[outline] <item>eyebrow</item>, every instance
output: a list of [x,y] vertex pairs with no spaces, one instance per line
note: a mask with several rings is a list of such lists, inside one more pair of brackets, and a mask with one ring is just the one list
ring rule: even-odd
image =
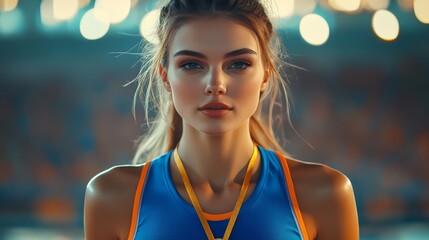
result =
[[[224,54],[223,58],[228,58],[240,55],[247,54],[252,54],[257,55],[257,54],[254,50],[247,48],[240,48],[242,49],[235,50]],[[182,56],[192,56],[200,58],[207,59],[207,56],[201,53],[189,50],[183,50],[176,52],[173,56],[173,57]]]

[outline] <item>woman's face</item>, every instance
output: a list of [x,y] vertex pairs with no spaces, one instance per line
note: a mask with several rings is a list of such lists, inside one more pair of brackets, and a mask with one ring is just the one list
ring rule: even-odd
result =
[[250,118],[255,112],[258,106],[260,93],[266,87],[266,78],[258,43],[251,30],[230,19],[222,18],[214,19],[203,19],[191,20],[180,27],[172,40],[170,47],[168,67],[161,72],[167,90],[171,92],[174,105],[177,111],[183,120],[184,128],[188,127],[210,134],[223,134],[249,123]]

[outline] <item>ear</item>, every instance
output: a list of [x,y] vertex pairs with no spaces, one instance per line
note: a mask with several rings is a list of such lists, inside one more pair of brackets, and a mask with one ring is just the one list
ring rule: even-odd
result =
[[265,71],[263,82],[261,84],[260,92],[264,92],[267,86],[270,75],[270,72],[268,68]]
[[167,78],[167,69],[163,68],[161,64],[159,66],[159,74],[163,83],[163,84],[165,88],[168,92],[171,92],[171,86]]

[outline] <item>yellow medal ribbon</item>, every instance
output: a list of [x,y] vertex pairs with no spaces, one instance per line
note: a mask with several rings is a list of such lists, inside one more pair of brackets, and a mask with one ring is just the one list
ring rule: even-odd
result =
[[[216,240],[211,230],[206,218],[204,217],[204,213],[199,203],[195,193],[193,189],[188,176],[181,160],[178,153],[178,145],[174,152],[174,159],[178,168],[185,186],[186,190],[197,213],[201,223],[207,236],[209,240]],[[257,147],[254,143],[254,149],[251,158],[249,162],[244,180],[238,197],[233,211],[224,234],[223,240],[228,240],[231,234],[232,230],[245,197],[250,181],[250,180],[257,155]]]

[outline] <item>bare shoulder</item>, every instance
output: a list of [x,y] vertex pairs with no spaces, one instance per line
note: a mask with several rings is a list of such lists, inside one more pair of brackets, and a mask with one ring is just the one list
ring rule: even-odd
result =
[[354,194],[352,185],[348,177],[339,171],[327,166],[323,164],[305,162],[291,158],[287,158],[288,163],[295,188],[297,197],[301,211],[302,211],[309,235],[313,235],[315,239],[359,239],[359,232],[357,212]]
[[337,196],[337,194],[343,195],[345,191],[348,192],[353,189],[350,180],[344,174],[339,171],[328,166],[323,164],[306,162],[290,158],[287,158],[288,164],[290,168],[291,174],[294,180],[294,183],[306,188],[311,194],[317,194],[317,197],[324,198],[329,198]]
[[124,166],[116,166],[109,169],[98,174],[90,180],[86,188],[84,212],[85,238],[89,240],[94,239],[126,239],[128,234],[129,227],[131,223],[132,210],[135,193],[143,166],[122,165]]
[[142,165],[122,165],[118,166],[115,166],[98,174],[91,179],[88,183],[87,188],[87,194],[96,193],[96,196],[111,194],[116,195],[116,191],[123,191],[130,187],[130,183],[135,181],[136,185],[139,179],[141,173]]

